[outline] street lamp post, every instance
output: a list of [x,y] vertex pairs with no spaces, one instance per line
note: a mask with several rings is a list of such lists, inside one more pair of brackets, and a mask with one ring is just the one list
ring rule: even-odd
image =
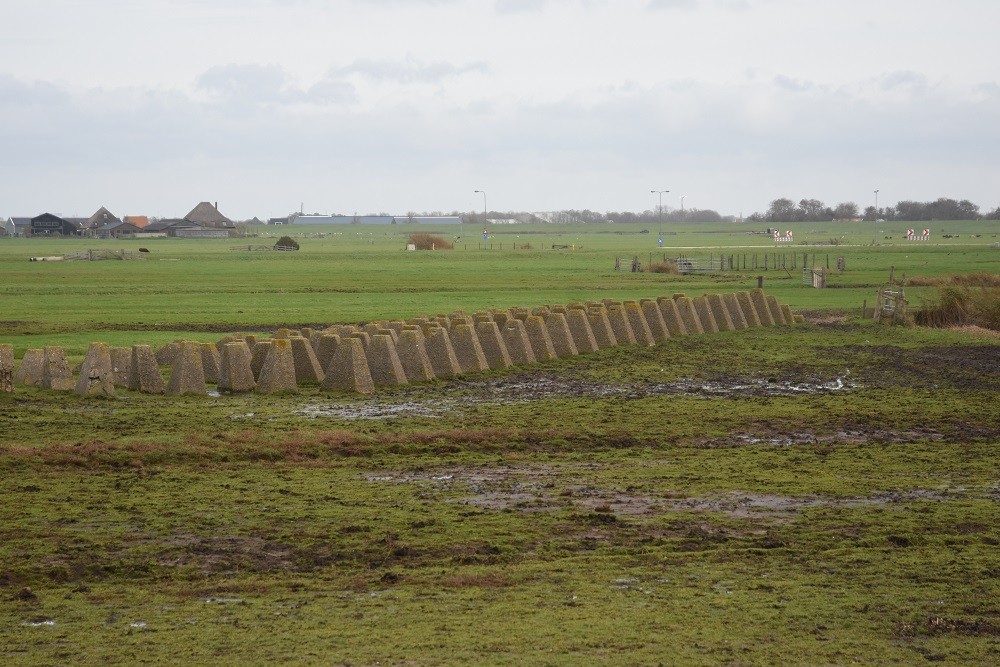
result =
[[473,192],[482,194],[484,202],[484,226],[486,223],[487,210],[486,197],[486,191],[480,190],[476,190]]
[[662,231],[662,194],[671,192],[668,190],[652,190],[649,192],[653,193],[658,194],[659,198],[658,210],[659,226],[659,232],[658,243],[661,247],[662,245],[663,236]]
[[681,197],[680,195],[681,211],[682,216],[683,218],[684,208],[684,200],[686,197],[686,195],[682,195]]
[[874,189],[875,205],[875,209],[873,217],[873,246],[877,244],[877,237],[878,207],[878,199],[879,189]]

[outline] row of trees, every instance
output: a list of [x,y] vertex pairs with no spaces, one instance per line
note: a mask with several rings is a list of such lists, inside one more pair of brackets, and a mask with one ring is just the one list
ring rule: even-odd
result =
[[780,198],[772,201],[766,213],[753,213],[747,220],[758,222],[844,221],[857,220],[873,221],[877,219],[905,221],[911,221],[1000,219],[1000,206],[988,213],[981,215],[979,206],[968,200],[957,200],[945,198],[927,202],[901,201],[894,206],[880,207],[876,210],[875,206],[867,206],[862,213],[855,202],[844,202],[831,207],[816,199],[803,199],[796,203],[786,198]]

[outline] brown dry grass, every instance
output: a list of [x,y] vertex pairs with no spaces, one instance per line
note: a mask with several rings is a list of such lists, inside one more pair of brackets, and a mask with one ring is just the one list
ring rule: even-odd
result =
[[676,264],[671,261],[660,261],[651,263],[646,269],[647,272],[654,273],[673,274],[677,274],[678,270]]
[[905,283],[909,286],[935,286],[939,287],[950,286],[981,287],[1000,287],[1000,274],[984,272],[977,272],[969,274],[932,277],[925,277],[917,276],[908,278]]
[[914,317],[915,323],[922,326],[945,327],[972,325],[1000,332],[1000,286],[971,287],[966,285],[939,287],[937,301],[925,303]]
[[433,235],[425,233],[411,233],[409,236],[409,243],[414,244],[418,250],[435,250],[452,249],[453,245],[440,236]]

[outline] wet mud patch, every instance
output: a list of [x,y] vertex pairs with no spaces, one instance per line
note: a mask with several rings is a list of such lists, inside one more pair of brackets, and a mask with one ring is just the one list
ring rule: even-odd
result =
[[571,377],[549,374],[519,375],[513,377],[482,380],[459,380],[449,383],[446,388],[432,387],[414,388],[405,394],[340,403],[310,402],[292,413],[309,419],[332,418],[347,420],[404,418],[413,417],[440,418],[450,413],[480,406],[519,404],[551,399],[600,398],[640,399],[660,395],[681,395],[706,398],[744,398],[796,396],[845,392],[856,388],[855,382],[846,375],[831,378],[807,377],[784,379],[774,376],[758,378],[718,378],[710,380],[683,378],[671,383],[608,384],[584,381]]
[[825,434],[808,431],[800,431],[785,433],[752,433],[732,434],[722,437],[702,440],[694,444],[700,447],[722,449],[749,446],[764,446],[785,447],[807,445],[852,445],[872,443],[910,443],[942,440],[946,436],[937,430],[927,428],[895,429],[859,425]]
[[491,468],[448,467],[431,471],[401,471],[366,475],[367,481],[374,483],[411,484],[439,494],[447,501],[493,511],[515,511],[523,513],[547,512],[566,509],[617,517],[650,517],[672,512],[715,513],[739,519],[757,519],[775,521],[791,520],[809,509],[818,507],[845,508],[899,504],[924,501],[943,501],[964,497],[962,490],[941,491],[924,489],[882,492],[862,497],[790,496],[736,491],[692,497],[677,489],[608,489],[587,483],[587,470],[598,466],[575,465],[570,467],[526,466]]
[[963,345],[944,347],[927,347],[911,349],[885,345],[871,346],[854,345],[831,349],[827,352],[832,356],[841,356],[845,364],[855,369],[860,380],[867,386],[886,388],[901,386],[916,388],[930,388],[947,387],[979,391],[988,390],[1000,390],[1000,346],[982,345]]
[[177,535],[169,540],[157,558],[158,566],[168,568],[191,568],[206,573],[222,573],[235,571],[268,572],[295,568],[295,555],[293,547],[257,537],[237,536],[211,536]]

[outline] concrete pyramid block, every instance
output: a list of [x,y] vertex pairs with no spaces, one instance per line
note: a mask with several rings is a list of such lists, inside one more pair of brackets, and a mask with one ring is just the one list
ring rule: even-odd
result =
[[161,347],[156,353],[156,359],[159,366],[168,366],[172,365],[179,351],[180,345],[184,340],[178,339]]
[[342,338],[355,338],[361,341],[364,350],[368,349],[370,342],[370,338],[369,334],[363,331],[357,331],[347,334],[346,336],[342,336]]
[[271,339],[256,342],[251,349],[251,369],[254,375],[255,379],[259,379],[262,370],[273,343]]
[[704,333],[718,333],[719,329],[714,317],[707,297],[705,295],[692,299],[693,304]]
[[742,330],[749,327],[735,293],[728,293],[721,296],[725,306],[733,325],[736,330]]
[[597,341],[583,306],[570,308],[566,315],[566,321],[574,344],[578,352],[581,354],[596,352],[599,348]]
[[717,294],[710,294],[705,297],[707,301],[714,320],[720,332],[721,331],[732,331],[736,329],[734,325],[721,295]]
[[202,362],[201,343],[185,341],[179,344],[179,349],[171,368],[170,377],[166,387],[165,394],[174,396],[188,394],[207,394],[206,383]]
[[501,330],[502,331],[504,324],[509,320],[514,319],[514,315],[509,311],[498,311],[494,313],[493,319]]
[[635,337],[637,344],[641,346],[651,346],[655,345],[655,340],[645,318],[641,307],[639,303],[634,301],[625,301],[623,306],[630,325]]
[[224,392],[235,393],[252,392],[256,387],[256,383],[251,366],[252,353],[245,341],[235,341],[225,344],[222,348],[218,389]]
[[370,371],[363,345],[360,339],[348,336],[342,339],[329,368],[327,369],[322,387],[323,391],[348,391],[366,394],[374,394],[375,386]]
[[425,348],[433,370],[437,378],[451,378],[461,373],[461,369],[450,340],[448,331],[441,326],[425,328]]
[[623,304],[612,302],[606,306],[607,314],[613,332],[618,345],[633,345],[637,344],[637,340],[631,326]]
[[106,343],[96,342],[90,344],[75,387],[75,393],[82,395],[91,395],[114,396],[114,375],[112,364],[110,348]]
[[493,319],[477,321],[476,331],[485,358],[490,369],[494,370],[507,368],[513,365],[512,361],[502,338],[500,330]]
[[328,333],[323,333],[320,338],[318,347],[316,353],[317,361],[325,376],[326,371],[331,363],[337,347],[340,343],[340,335]]
[[563,312],[553,311],[549,315],[544,321],[557,357],[562,358],[579,355],[579,352],[573,340],[572,335],[569,329],[566,317]]
[[272,339],[272,343],[257,381],[256,391],[263,394],[284,393],[293,393],[297,391],[294,357],[292,349],[291,337]]
[[310,345],[311,345],[318,358],[320,342],[321,342],[322,336],[327,334],[327,332],[322,330],[313,331],[309,338]]
[[681,295],[675,299],[676,305],[682,321],[686,330],[689,335],[704,334],[705,332],[692,299],[685,296]]
[[603,349],[617,345],[617,340],[612,329],[606,309],[602,303],[600,306],[591,306],[587,312],[587,317],[596,342],[599,349]]
[[114,384],[119,387],[128,387],[129,379],[131,374],[132,354],[131,348],[123,347],[112,347],[110,350],[113,378]]
[[404,328],[400,333],[399,341],[396,347],[398,357],[409,382],[420,382],[436,379],[424,345],[424,339],[422,333],[419,329]]
[[205,375],[206,381],[213,384],[218,383],[220,375],[220,370],[221,356],[219,350],[214,343],[201,343],[202,364]]
[[165,383],[157,361],[149,345],[133,345],[131,352],[131,358],[129,378],[126,386],[130,390],[153,394],[161,394],[165,392]]
[[14,361],[13,346],[10,344],[0,344],[0,393],[9,393],[14,391]]
[[768,295],[766,298],[768,307],[774,320],[776,325],[782,325],[789,324],[791,323],[786,321],[780,305],[777,300],[773,295]]
[[407,384],[407,377],[397,352],[395,343],[391,335],[385,334],[377,334],[371,337],[371,342],[366,354],[367,361],[371,377],[375,386],[395,386]]
[[762,326],[761,321],[748,291],[742,291],[735,294],[735,297],[741,309],[747,324],[748,328],[754,328]]
[[[771,306],[771,299],[774,299],[774,303],[772,307],[777,309],[777,312],[781,313],[781,324],[795,324],[795,318],[792,314],[792,309],[782,303],[778,303],[778,300],[771,296],[767,297],[767,298],[767,305]],[[774,319],[777,321],[778,317]]]
[[246,334],[238,333],[229,334],[218,340],[215,344],[221,355],[222,350],[225,344],[232,342],[242,341],[246,341]]
[[685,336],[688,333],[675,300],[668,297],[658,297],[657,302],[660,309],[663,320],[671,337]]
[[535,363],[537,358],[534,352],[534,345],[529,336],[527,329],[527,321],[537,322],[536,330],[540,348],[544,348],[547,340],[547,347],[552,356],[547,358],[554,358],[554,352],[551,348],[551,342],[548,337],[540,317],[533,316],[524,321],[514,318],[509,318],[500,329],[501,337],[508,352],[509,357],[514,365],[523,365]]
[[655,342],[660,342],[670,338],[670,334],[658,303],[651,299],[641,299],[640,304],[643,314]]
[[455,355],[462,373],[470,373],[486,371],[490,368],[477,335],[471,324],[471,320],[467,321],[455,319],[449,333]]
[[299,336],[301,332],[288,328],[280,328],[272,335],[272,339],[288,339],[294,335]]
[[324,377],[324,372],[309,340],[304,337],[290,337],[292,349],[296,382],[299,385],[320,385]]
[[775,321],[768,305],[766,296],[764,292],[761,288],[755,288],[750,291],[751,300],[759,318],[762,326],[768,327],[775,326]]
[[72,391],[76,386],[70,369],[66,360],[64,351],[61,347],[45,346],[43,354],[42,388],[60,391]]
[[22,386],[41,386],[44,364],[44,353],[42,349],[27,349],[23,356],[15,378],[16,384]]
[[[523,322],[523,328],[526,333],[533,356],[538,361],[545,361],[558,358],[555,348],[545,321],[541,315],[530,315]],[[504,338],[513,361],[514,355],[504,330]],[[515,360],[515,364],[520,363]]]

